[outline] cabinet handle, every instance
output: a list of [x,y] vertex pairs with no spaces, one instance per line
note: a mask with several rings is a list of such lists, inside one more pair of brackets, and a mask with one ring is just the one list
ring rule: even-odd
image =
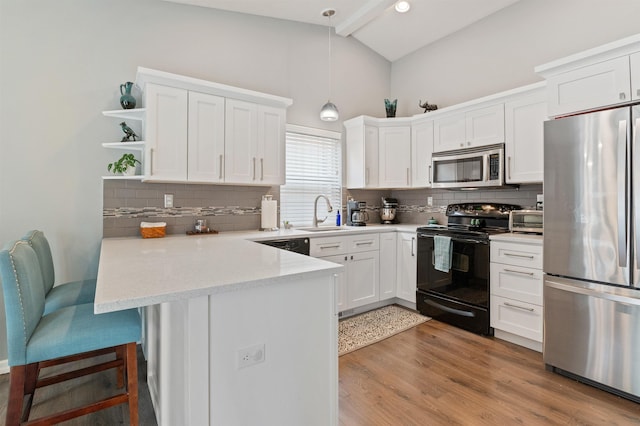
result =
[[409,185],[410,185],[410,170],[408,167],[406,170],[406,184]]
[[261,181],[264,180],[264,160],[262,157],[260,160],[261,175],[260,178]]
[[150,151],[150,175],[153,175],[154,173],[154,167],[153,169],[154,164],[153,160],[154,156],[154,148],[151,148]]
[[365,171],[365,185],[368,185],[369,183],[369,168],[366,168]]
[[350,260],[353,260],[353,255],[351,255],[350,258]]
[[514,270],[508,269],[505,268],[504,271],[506,272],[519,274],[526,275],[533,277],[534,275],[534,273],[532,272],[526,272]]
[[219,169],[219,179],[222,179],[223,177],[223,157],[222,153],[219,157],[220,166]]
[[369,241],[367,242],[356,242],[356,246],[365,245],[369,245],[373,244],[373,241]]
[[532,312],[536,309],[533,308],[530,308],[516,305],[508,303],[509,302],[503,302],[504,305],[510,307],[519,309],[527,311]]
[[508,156],[508,177],[510,181],[511,179],[511,156]]
[[522,258],[533,259],[534,259],[534,256],[532,255],[522,255],[510,253],[505,252],[504,254],[505,256]]
[[348,260],[348,256],[345,256],[344,259],[346,262]]
[[431,185],[432,181],[432,165],[429,165],[429,182]]
[[621,100],[625,100],[626,98],[626,94],[624,92],[620,92],[619,95],[619,99]]
[[412,237],[411,240],[411,256],[414,257],[415,257],[414,247],[415,237]]
[[329,246],[320,246],[320,248],[321,250],[334,248],[338,248],[341,246],[339,245],[333,245]]
[[640,96],[640,89],[637,89],[637,93],[636,91],[637,96]]
[[253,157],[253,178],[252,180],[256,181],[256,159],[257,158]]

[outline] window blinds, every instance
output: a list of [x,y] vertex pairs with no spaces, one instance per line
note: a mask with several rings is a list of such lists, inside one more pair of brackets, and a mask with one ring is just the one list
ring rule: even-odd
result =
[[327,220],[322,224],[335,225],[335,218],[337,210],[341,207],[342,180],[341,175],[341,147],[340,140],[336,139],[294,132],[286,132],[286,184],[280,187],[281,221],[288,221],[295,226],[311,226],[313,218],[314,200],[318,195],[323,194],[329,198],[334,211],[327,213],[326,203],[324,199],[318,200],[318,217],[321,219],[328,215]]

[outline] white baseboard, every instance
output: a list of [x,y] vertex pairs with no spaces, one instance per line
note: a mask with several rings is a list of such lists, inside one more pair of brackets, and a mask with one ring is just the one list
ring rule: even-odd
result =
[[7,374],[11,371],[10,370],[7,359],[3,360],[0,360],[0,374]]

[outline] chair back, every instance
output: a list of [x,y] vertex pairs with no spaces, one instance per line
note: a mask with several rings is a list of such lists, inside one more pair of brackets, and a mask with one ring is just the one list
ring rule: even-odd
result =
[[13,243],[0,251],[0,279],[3,288],[6,319],[9,366],[26,365],[26,348],[30,338],[43,315],[45,298],[41,272],[36,253],[26,241],[21,240]]
[[44,287],[45,296],[47,295],[54,285],[55,280],[54,263],[50,246],[43,232],[39,230],[34,230],[27,232],[21,239],[28,242],[36,253],[40,266]]

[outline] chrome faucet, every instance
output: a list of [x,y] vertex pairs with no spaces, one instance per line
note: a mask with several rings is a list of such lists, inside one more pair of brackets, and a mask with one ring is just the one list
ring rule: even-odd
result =
[[321,194],[316,197],[314,202],[313,227],[318,227],[318,223],[322,223],[326,220],[328,216],[326,216],[322,219],[318,219],[317,214],[317,208],[318,200],[323,197],[326,201],[327,206],[327,210],[328,212],[332,212],[332,206],[330,202],[329,198],[324,195]]

